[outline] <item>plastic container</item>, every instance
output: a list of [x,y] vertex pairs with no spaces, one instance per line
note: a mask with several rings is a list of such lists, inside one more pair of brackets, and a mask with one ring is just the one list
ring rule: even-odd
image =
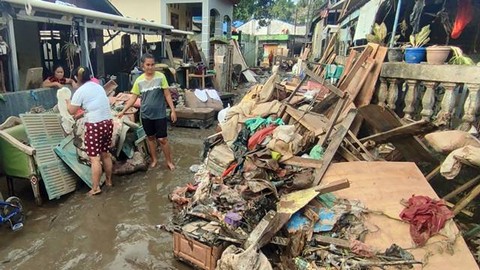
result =
[[422,47],[418,48],[406,48],[405,51],[405,62],[408,63],[419,63],[425,60],[426,53],[426,49]]

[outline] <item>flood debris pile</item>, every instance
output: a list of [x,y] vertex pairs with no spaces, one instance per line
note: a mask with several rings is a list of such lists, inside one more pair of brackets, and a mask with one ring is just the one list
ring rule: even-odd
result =
[[[394,221],[397,226],[405,226],[410,223],[410,232],[417,245],[425,245],[426,241],[450,222],[453,215],[443,202],[426,196],[413,197],[404,205],[384,198],[376,203],[395,204],[394,215],[368,209],[362,201],[350,196],[335,195],[351,188],[347,170],[336,170],[332,163],[384,161],[367,163],[372,175],[382,173],[389,160],[398,160],[398,155],[403,154],[404,160],[421,160],[426,163],[433,159],[427,149],[414,135],[434,129],[427,123],[417,123],[420,128],[408,130],[401,139],[385,146],[389,138],[378,134],[402,125],[393,111],[379,106],[359,103],[357,108],[356,97],[362,96],[362,102],[372,99],[373,89],[363,88],[366,78],[371,76],[374,82],[379,74],[371,74],[376,57],[382,61],[385,54],[378,56],[378,46],[368,46],[363,52],[350,59],[349,67],[342,77],[325,82],[325,69],[320,65],[313,70],[304,64],[305,76],[293,89],[275,73],[262,85],[254,85],[238,104],[227,109],[220,132],[207,138],[205,145],[207,157],[196,173],[192,182],[174,189],[169,198],[179,207],[168,229],[174,233],[174,255],[203,269],[230,269],[362,269],[394,267],[410,267],[424,263],[423,258],[418,258],[394,242],[381,249],[366,243],[365,238],[379,231],[379,225],[369,222],[371,215],[378,215]],[[356,136],[362,124],[372,126],[368,140],[360,140]],[[197,254],[222,249],[221,255],[208,259],[217,263],[205,263],[205,259]],[[406,200],[418,191],[414,186],[407,186]],[[309,89],[304,84],[309,80],[321,89]],[[329,182],[322,181],[328,169],[330,173]],[[386,192],[395,192],[393,184]],[[416,208],[419,201],[428,203]],[[411,154],[412,147],[421,151]],[[323,61],[333,61],[331,56]]]

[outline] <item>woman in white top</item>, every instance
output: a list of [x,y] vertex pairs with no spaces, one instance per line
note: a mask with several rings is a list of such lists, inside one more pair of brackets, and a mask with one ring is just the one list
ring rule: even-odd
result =
[[67,100],[68,109],[70,114],[75,114],[80,107],[85,110],[86,123],[85,124],[85,145],[87,154],[91,160],[92,178],[93,186],[87,195],[95,195],[100,193],[101,189],[99,184],[102,173],[102,163],[106,176],[106,180],[105,184],[112,187],[112,160],[109,151],[110,146],[112,142],[113,124],[109,101],[103,88],[98,84],[91,81],[91,73],[89,69],[85,67],[79,67],[74,74],[79,87],[75,92],[71,101]]

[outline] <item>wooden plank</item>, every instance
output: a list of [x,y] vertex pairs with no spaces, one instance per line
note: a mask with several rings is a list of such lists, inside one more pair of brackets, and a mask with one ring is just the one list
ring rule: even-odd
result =
[[369,159],[369,161],[374,161],[375,159],[368,149],[363,145],[355,135],[354,133],[349,130],[348,133],[349,135],[354,141],[363,151],[368,157]]
[[350,241],[342,239],[325,236],[316,234],[314,237],[314,240],[319,243],[322,244],[330,245],[331,244],[335,245],[337,247],[348,249],[350,249]]
[[424,133],[431,131],[436,127],[430,122],[425,120],[421,120],[409,124],[403,125],[399,127],[383,132],[368,136],[360,139],[360,142],[373,141],[379,143],[385,142],[400,137],[411,136]]
[[322,180],[323,176],[327,170],[336,152],[348,131],[357,113],[357,110],[351,110],[338,129],[335,135],[332,140],[329,144],[324,154],[323,161],[324,163],[321,169],[316,170],[315,175],[314,185],[318,185]]
[[480,184],[477,185],[477,186],[473,188],[470,192],[457,203],[453,209],[454,216],[455,215],[456,215],[462,210],[473,200],[478,196],[480,195]]
[[338,101],[336,105],[333,113],[327,125],[327,128],[325,132],[326,133],[324,137],[323,138],[319,140],[318,145],[323,146],[328,139],[333,129],[344,106],[347,101],[346,99],[340,99],[342,100]]
[[303,126],[314,133],[314,136],[318,136],[324,133],[325,133],[325,120],[322,115],[312,113],[308,113],[304,114],[303,112],[297,110],[290,106],[286,106],[286,110],[287,114],[291,116],[294,120],[298,122]]
[[388,48],[380,46],[377,51],[374,58],[374,66],[373,68],[367,77],[360,91],[357,96],[354,100],[354,104],[358,107],[370,104],[375,91],[375,86],[381,71],[382,65],[385,59],[386,53],[387,55]]
[[317,82],[325,86],[326,87],[333,93],[340,97],[344,97],[346,93],[336,87],[328,83],[324,82],[324,79],[323,79],[305,66],[304,69],[305,74]]
[[344,70],[339,80],[339,82],[343,81],[344,77],[348,74],[349,74],[355,59],[358,55],[358,52],[355,50],[350,50],[350,52],[346,60],[345,67],[344,65]]
[[[401,121],[398,117],[391,109],[372,104],[358,108],[360,114],[371,127],[377,132],[385,132],[402,126],[403,125]],[[422,162],[428,162],[433,163],[437,162],[430,152],[422,142],[414,136],[400,138],[397,140],[391,142],[402,154],[407,161]]]
[[378,48],[378,44],[373,44],[369,43],[368,45],[361,54],[353,65],[349,73],[345,75],[345,76],[338,84],[340,89],[345,89],[350,83],[352,79],[368,58],[375,53]]
[[372,58],[367,58],[364,63],[360,66],[356,73],[351,79],[347,86],[346,84],[344,90],[344,91],[348,93],[349,95],[349,99],[353,102],[361,89],[365,81],[374,65],[374,59]]
[[[365,222],[375,228],[374,232],[367,233],[364,242],[375,250],[385,250],[394,243],[412,253],[418,261],[428,256],[428,264],[416,267],[414,269],[432,270],[437,269],[479,269],[463,238],[458,235],[459,231],[453,220],[447,221],[449,235],[455,239],[452,243],[443,235],[436,235],[429,239],[426,245],[420,248],[416,248],[410,236],[410,224],[397,220],[404,207],[399,201],[410,198],[413,194],[424,195],[435,199],[439,199],[435,192],[416,165],[411,162],[347,162],[331,164],[322,181],[328,182],[347,177],[350,183],[350,188],[334,192],[334,195],[338,198],[361,201],[365,208],[380,214],[367,214]],[[455,255],[447,255],[446,250],[453,250]]]
[[323,161],[321,160],[312,159],[308,158],[304,158],[297,156],[293,156],[293,157],[287,160],[280,162],[286,165],[296,166],[308,168],[321,168],[323,164]]

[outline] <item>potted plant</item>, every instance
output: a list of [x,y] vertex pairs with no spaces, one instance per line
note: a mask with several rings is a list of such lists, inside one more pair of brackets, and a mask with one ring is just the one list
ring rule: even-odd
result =
[[433,45],[435,46],[430,46],[426,48],[426,56],[428,64],[430,64],[441,65],[445,63],[449,55],[451,50],[451,46],[443,46]]
[[430,29],[430,25],[426,25],[416,34],[410,35],[409,42],[411,47],[407,47],[405,50],[405,61],[408,63],[418,63],[422,62],[425,58],[426,50],[423,46],[429,42],[430,38],[429,39]]
[[[369,42],[378,44],[382,46],[386,46],[387,45],[385,41],[387,37],[387,28],[385,24],[385,23],[380,24],[375,23],[373,27],[373,29],[372,34],[367,34],[366,37],[367,41]],[[387,53],[388,61],[393,62],[401,62],[403,58],[403,52],[402,48],[398,47],[392,47],[388,49]],[[394,42],[395,44],[400,36],[400,35],[396,35],[394,38]]]

